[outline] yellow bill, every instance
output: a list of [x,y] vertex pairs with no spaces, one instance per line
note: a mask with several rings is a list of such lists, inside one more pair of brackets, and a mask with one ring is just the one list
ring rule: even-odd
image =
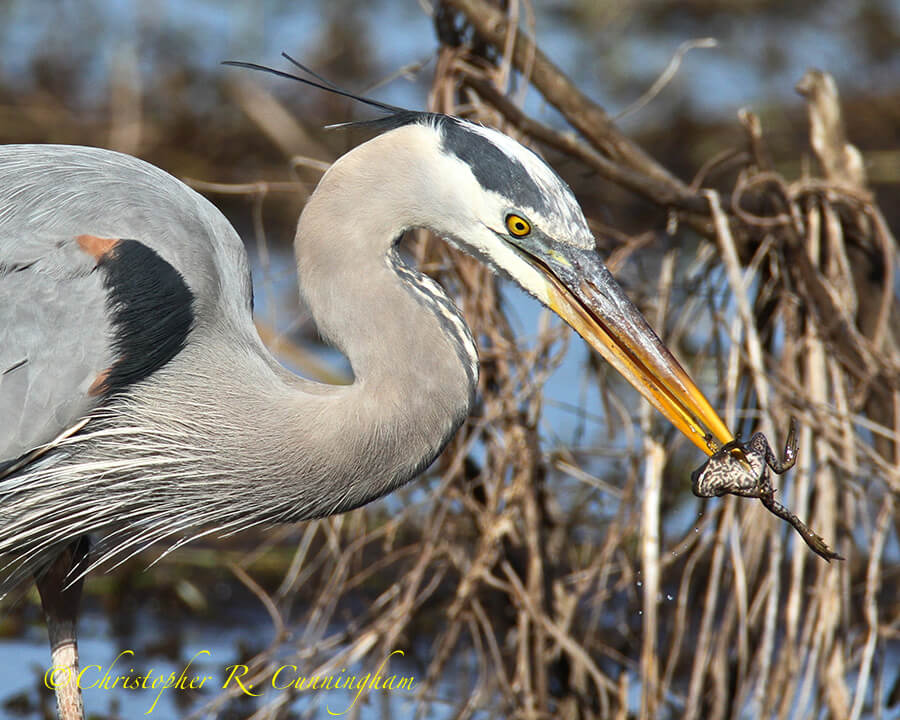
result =
[[676,427],[707,455],[711,455],[717,448],[734,438],[708,401],[595,254],[574,248],[567,248],[563,262],[554,262],[551,255],[548,264],[529,255],[529,259],[548,279],[549,306],[595,349]]

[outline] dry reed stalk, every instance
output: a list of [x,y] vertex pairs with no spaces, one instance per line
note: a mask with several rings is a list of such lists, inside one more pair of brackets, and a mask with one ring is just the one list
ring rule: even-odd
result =
[[[850,610],[842,607],[841,579],[848,577],[844,568],[812,566],[825,582],[816,584],[818,591],[812,601],[806,597],[805,572],[810,559],[798,542],[791,553],[782,553],[782,530],[776,522],[759,523],[744,506],[736,516],[746,517],[741,529],[729,522],[731,504],[719,525],[719,539],[729,538],[732,562],[728,567],[714,548],[708,596],[702,614],[699,651],[695,651],[694,677],[688,697],[688,716],[697,711],[707,658],[712,618],[718,615],[715,662],[723,668],[731,664],[732,633],[737,640],[738,689],[725,687],[721,672],[711,674],[714,691],[713,716],[738,716],[745,701],[764,714],[771,713],[776,694],[766,694],[766,688],[783,688],[777,695],[783,699],[800,696],[799,704],[825,703],[835,711],[844,705],[839,692],[831,690],[810,696],[812,672],[820,678],[816,686],[834,687],[835,678],[846,678],[850,651],[836,637],[838,617]],[[747,369],[756,389],[756,400],[770,429],[776,424],[767,408],[770,402],[803,412],[821,433],[804,432],[804,445],[809,448],[805,470],[795,473],[793,501],[802,513],[814,483],[817,502],[812,515],[826,533],[837,533],[836,512],[840,487],[833,472],[835,447],[846,467],[858,466],[859,441],[855,437],[849,404],[840,400],[846,380],[838,374],[850,372],[851,383],[860,367],[839,366],[829,357],[826,368],[816,357],[828,357],[822,344],[798,346],[792,334],[785,336],[783,349],[774,354],[770,339],[762,341],[756,315],[770,297],[781,307],[780,316],[787,321],[797,313],[789,295],[778,296],[778,286],[797,279],[796,269],[779,267],[770,251],[778,248],[777,237],[782,231],[805,233],[810,217],[803,218],[802,204],[814,187],[792,185],[772,176],[754,180],[752,190],[774,180],[787,213],[769,218],[744,212],[739,196],[730,206],[737,208],[737,216],[726,219],[722,211],[712,211],[728,271],[733,297],[737,298],[740,324],[734,336],[746,336],[749,350]],[[853,306],[854,289],[839,216],[828,202],[824,222],[809,232],[830,245],[820,280],[814,258],[803,270],[814,304],[825,298],[816,285],[826,281],[839,290],[831,306]],[[739,257],[754,234],[762,231],[769,245],[756,258],[767,259],[763,290],[752,289],[739,268]],[[793,383],[781,384],[782,377],[792,367],[786,359],[803,351],[817,367],[803,371],[803,387]],[[895,298],[883,289],[873,338],[879,343],[884,342]],[[829,422],[823,424],[820,410],[834,391],[838,396],[837,430],[842,438],[836,447]],[[839,337],[851,341],[848,358],[872,358],[865,344],[846,322]],[[718,609],[718,582],[733,588],[734,600]],[[791,573],[786,596],[782,597],[780,589],[780,567],[789,558]],[[520,115],[501,102],[497,104],[508,118],[528,131],[534,123],[518,122]],[[765,157],[760,126],[748,120],[755,129],[755,158]],[[776,642],[782,622],[786,622],[788,646],[777,650]],[[730,364],[739,371],[727,385],[733,398],[744,362]],[[754,617],[762,622],[761,641],[752,640]],[[668,687],[676,667],[670,662],[663,676],[663,687]],[[805,675],[798,675],[797,658],[808,657]],[[645,638],[642,657],[649,658],[652,641]],[[644,543],[645,559],[652,562],[652,544]],[[792,321],[794,328],[809,322],[808,314]],[[737,227],[741,234],[739,250],[730,227]],[[816,389],[805,401],[799,399],[805,388]],[[844,196],[841,200],[859,204],[859,196]],[[801,633],[796,628],[801,615],[807,620]],[[465,80],[467,86],[481,88],[478,80]],[[869,205],[862,205],[867,216],[877,212]],[[782,712],[792,706],[790,700],[781,701]],[[537,134],[544,140],[553,135],[542,130]],[[787,614],[781,619],[781,603],[786,602]],[[568,144],[555,141],[554,147],[565,150]],[[646,683],[651,663],[644,661]],[[670,654],[670,661],[678,657],[677,645]],[[887,370],[896,364],[895,358],[888,358]],[[570,153],[583,159],[587,152]],[[760,552],[765,544],[770,548],[767,554]],[[733,697],[740,699],[728,709]],[[699,556],[690,558],[694,567]],[[884,477],[892,485],[893,477]]]
[[[374,509],[308,525],[277,593],[259,597],[304,629],[292,657],[306,667],[333,668],[336,663],[370,663],[429,628],[424,677],[418,685],[416,716],[426,717],[432,704],[444,702],[461,719],[492,711],[509,718],[729,718],[863,715],[886,630],[899,621],[887,600],[897,587],[884,558],[897,491],[897,300],[892,291],[896,244],[858,173],[851,172],[853,153],[837,128],[836,95],[820,95],[810,131],[826,177],[789,180],[776,171],[758,117],[742,112],[748,148],[726,148],[707,161],[690,183],[675,178],[626,137],[551,64],[515,18],[531,7],[514,1],[505,12],[481,0],[446,0],[442,10],[457,13],[476,30],[476,41],[442,46],[430,99],[431,109],[462,114],[563,154],[582,170],[596,172],[657,203],[669,213],[674,239],[657,228],[634,237],[610,232],[612,269],[628,271],[663,243],[702,233],[697,259],[685,270],[666,252],[653,288],[661,298],[654,323],[721,399],[729,427],[762,424],[770,438],[792,413],[802,420],[800,461],[782,488],[788,504],[840,547],[849,560],[826,566],[777,521],[744,500],[703,501],[697,521],[684,537],[668,538],[664,520],[671,487],[688,484],[680,449],[642,410],[643,438],[616,447],[590,436],[580,447],[541,449],[542,384],[561,359],[559,326],[543,324],[524,343],[514,336],[495,280],[484,268],[422,233],[410,240],[411,253],[455,295],[474,331],[483,365],[479,407],[401,514],[387,519]],[[520,109],[528,79],[580,134],[564,134],[538,123]],[[625,434],[634,432],[629,407],[590,359],[587,376],[600,381],[607,424],[619,417]],[[370,610],[348,617],[340,606],[367,585],[378,586]],[[711,179],[724,163],[744,163],[733,187],[713,187]],[[846,528],[856,519],[870,522],[867,547],[856,547]],[[873,282],[858,270],[860,248],[883,263]],[[263,678],[278,650],[273,644],[253,660],[256,676]],[[466,668],[462,694],[447,699],[446,682]],[[286,713],[285,697],[259,709],[259,718]],[[677,303],[671,293],[686,285],[697,292]],[[612,470],[606,478],[589,468],[594,460]],[[704,351],[688,353],[702,327]],[[638,707],[628,693],[636,681],[641,687]],[[660,602],[661,594],[676,586],[674,602]],[[220,712],[228,698],[209,706]]]

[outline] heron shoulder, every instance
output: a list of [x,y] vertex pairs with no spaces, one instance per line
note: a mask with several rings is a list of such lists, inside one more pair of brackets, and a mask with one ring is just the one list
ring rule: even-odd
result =
[[147,377],[171,360],[187,342],[188,332],[198,327],[238,326],[251,334],[249,266],[241,241],[221,213],[206,200],[172,176],[147,163],[115,152],[85,146],[0,146],[0,298],[5,298],[0,309],[0,407],[6,419],[0,441],[0,458],[14,457],[46,441],[104,400],[104,396],[122,390]]
[[235,300],[249,308],[251,296],[249,268],[243,244],[230,223],[212,203],[177,178],[145,161],[107,149],[59,145],[0,145],[0,263],[9,257],[32,256],[85,234],[103,237],[137,240],[154,251],[180,273],[198,299],[198,313],[217,312],[217,304]]

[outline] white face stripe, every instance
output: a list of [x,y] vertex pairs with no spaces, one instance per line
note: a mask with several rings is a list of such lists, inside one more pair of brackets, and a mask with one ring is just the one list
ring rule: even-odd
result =
[[[567,186],[533,153],[500,133],[449,118],[437,116],[389,131],[370,142],[379,144],[379,151],[394,159],[399,181],[379,184],[378,191],[383,196],[379,207],[392,208],[383,215],[379,236],[395,238],[410,228],[427,228],[461,250],[485,263],[547,306],[551,304],[549,280],[515,248],[505,224],[506,214],[517,211],[526,216],[535,228],[535,238],[545,238],[550,253],[556,244],[582,249],[593,246],[593,239],[578,205]],[[533,198],[547,209],[540,215],[522,204],[522,198]],[[543,193],[533,174],[552,186]],[[566,209],[562,216],[554,211],[557,203]],[[366,162],[361,161],[358,168],[364,173]],[[369,146],[365,144],[345,157]],[[515,158],[501,148],[508,148]]]
[[[464,121],[464,126],[467,130],[484,138],[525,170],[540,190],[544,204],[550,208],[550,213],[543,212],[541,208],[531,208],[532,212],[528,213],[534,225],[551,237],[559,241],[585,249],[594,248],[594,239],[588,228],[582,211],[572,191],[553,169],[534,152],[510,137],[494,129]],[[513,203],[510,209],[516,209]]]

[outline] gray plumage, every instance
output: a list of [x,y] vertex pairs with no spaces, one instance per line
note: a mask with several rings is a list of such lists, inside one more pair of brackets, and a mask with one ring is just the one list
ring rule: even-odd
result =
[[[0,456],[7,462],[49,440],[92,411],[96,420],[31,466],[0,481],[0,552],[39,561],[46,551],[86,533],[120,530],[95,553],[98,563],[111,551],[122,556],[158,540],[175,544],[208,527],[220,532],[266,522],[316,517],[351,508],[390,491],[428,465],[465,417],[474,388],[473,361],[462,362],[447,319],[427,305],[453,306],[436,284],[403,267],[404,277],[419,278],[418,290],[408,290],[398,276],[391,244],[401,227],[390,228],[379,238],[360,225],[335,223],[335,214],[310,203],[304,218],[324,242],[309,247],[298,238],[298,262],[322,280],[304,283],[306,297],[324,335],[334,339],[352,362],[357,382],[347,387],[323,386],[285,372],[260,341],[251,319],[249,270],[242,242],[213,205],[173,178],[141,161],[88,147],[0,147],[0,334],[0,416],[4,417]],[[87,392],[94,379],[114,362],[106,296],[92,257],[79,248],[74,238],[83,235],[139,239],[181,272],[196,301],[189,344],[151,378],[102,403]],[[468,331],[455,314],[468,353],[475,353]],[[332,195],[330,203],[353,203],[356,193],[348,186],[345,199]],[[415,332],[408,332],[401,320],[415,318]],[[396,363],[400,346],[409,362]]]
[[0,590],[7,590],[85,534],[96,538],[91,567],[124,559],[155,542],[174,547],[207,533],[226,533],[264,523],[319,517],[359,506],[395,489],[429,465],[468,415],[477,380],[476,346],[458,310],[435,282],[401,263],[394,245],[406,229],[425,226],[491,266],[559,313],[700,447],[731,439],[715,413],[596,256],[585,218],[567,185],[537,155],[496,131],[440,115],[405,113],[390,129],[344,156],[326,173],[300,217],[295,247],[301,293],[323,337],[348,356],[355,382],[331,387],[300,378],[282,368],[261,342],[252,322],[249,266],[240,238],[217,209],[182,183],[149,164],[111,151],[59,146],[1,146],[0,154],[0,554],[6,558]]
[[[391,115],[371,125],[383,133],[346,154],[327,171],[301,213],[295,241],[299,287],[321,335],[345,354],[355,374],[352,384],[332,387],[297,377],[280,366],[262,343],[253,324],[250,274],[244,247],[232,227],[209,202],[158,168],[112,151],[60,146],[0,146],[0,595],[34,577],[48,624],[54,666],[76,676],[79,664],[75,629],[83,577],[95,566],[112,567],[157,542],[170,550],[209,533],[221,535],[265,523],[320,517],[351,509],[390,492],[428,467],[464,420],[473,401],[478,373],[475,343],[458,309],[435,282],[401,262],[395,245],[408,228],[428,228],[512,280],[567,321],[698,447],[707,452],[733,439],[719,417],[596,256],[592,234],[570,189],[538,156],[499,132],[442,115],[413,113],[363,99]],[[84,714],[78,685],[57,685],[57,704],[63,720],[80,720]]]

